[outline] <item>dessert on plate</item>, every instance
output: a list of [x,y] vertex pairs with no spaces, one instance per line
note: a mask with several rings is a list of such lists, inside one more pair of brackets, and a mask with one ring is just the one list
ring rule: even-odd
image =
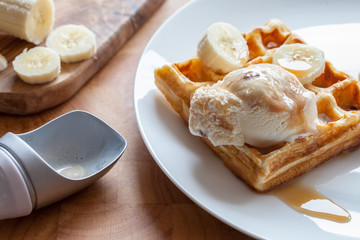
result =
[[270,190],[303,174],[320,164],[344,151],[357,147],[360,143],[360,86],[357,80],[345,73],[337,70],[326,60],[323,51],[304,42],[299,36],[292,32],[278,19],[271,19],[262,27],[255,28],[247,33],[241,33],[232,25],[220,22],[212,24],[206,31],[198,45],[197,56],[186,61],[163,66],[155,70],[155,83],[166,99],[187,125],[192,134],[201,138],[224,162],[229,169],[254,189],[261,192]]

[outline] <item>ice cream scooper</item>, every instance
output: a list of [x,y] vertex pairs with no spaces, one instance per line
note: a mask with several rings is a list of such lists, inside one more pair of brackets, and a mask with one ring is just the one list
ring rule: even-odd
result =
[[0,140],[0,219],[13,218],[28,215],[34,210],[48,205],[66,197],[90,185],[107,173],[115,164],[126,148],[126,141],[121,135],[100,119],[89,113],[81,111],[74,111],[63,115],[32,131],[21,134],[6,133]]

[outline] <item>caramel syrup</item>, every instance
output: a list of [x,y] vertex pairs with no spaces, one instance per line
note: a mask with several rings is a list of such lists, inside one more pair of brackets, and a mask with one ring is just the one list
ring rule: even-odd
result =
[[350,221],[351,217],[349,213],[343,208],[331,200],[321,194],[315,189],[305,186],[299,183],[293,183],[274,190],[273,189],[272,193],[295,210],[301,213],[305,214],[309,216],[314,217],[325,219],[341,223],[345,223]]

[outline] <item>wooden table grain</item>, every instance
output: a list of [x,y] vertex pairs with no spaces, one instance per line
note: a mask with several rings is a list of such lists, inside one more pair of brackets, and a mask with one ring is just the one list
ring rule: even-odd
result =
[[165,175],[156,164],[144,144],[138,129],[135,117],[133,101],[133,85],[137,65],[143,50],[152,35],[161,24],[180,7],[188,2],[188,0],[167,0],[158,10],[123,47],[74,97],[57,107],[34,115],[22,116],[0,115],[0,137],[7,132],[20,133],[35,129],[56,117],[72,110],[85,110],[99,117],[121,133],[127,139],[128,147],[120,160],[108,174],[91,186],[63,200],[44,208],[35,211],[28,216],[19,218],[0,221],[0,239],[69,239],[73,240],[82,239],[211,239],[253,239],[246,235],[226,225],[203,210],[182,193]]

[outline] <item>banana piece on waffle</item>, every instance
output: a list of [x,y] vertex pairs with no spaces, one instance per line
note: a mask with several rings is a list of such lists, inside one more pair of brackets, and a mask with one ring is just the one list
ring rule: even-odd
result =
[[[267,148],[259,148],[246,144],[242,146],[232,145],[214,145],[207,137],[200,137],[224,162],[231,171],[254,189],[260,192],[268,191],[305,173],[325,161],[330,159],[344,151],[357,147],[360,143],[360,96],[360,85],[358,81],[345,73],[336,70],[329,62],[325,62],[324,72],[311,83],[304,87],[314,93],[315,93],[318,117],[317,134],[299,137],[294,141],[280,144]],[[187,61],[163,66],[155,70],[155,84],[168,102],[188,126],[190,104],[192,96],[197,89],[203,86],[210,86],[223,79],[226,74],[217,72],[206,66],[195,56]],[[242,34],[246,41],[249,52],[248,60],[243,67],[264,63],[272,63],[275,50],[286,44],[305,43],[299,36],[289,30],[280,20],[272,19],[262,27],[255,28],[251,32]]]

